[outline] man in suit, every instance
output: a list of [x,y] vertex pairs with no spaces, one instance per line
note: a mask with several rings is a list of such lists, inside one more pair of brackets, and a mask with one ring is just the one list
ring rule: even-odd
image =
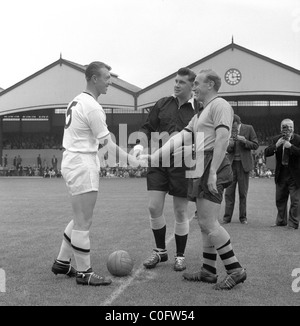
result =
[[[281,123],[281,134],[274,137],[272,144],[265,149],[265,156],[267,157],[275,154],[276,158],[275,178],[276,190],[276,205],[278,211],[275,226],[284,226],[288,225],[289,228],[298,229],[299,225],[300,211],[299,205],[300,199],[300,136],[294,133],[294,124],[292,120],[288,119],[284,119]],[[289,196],[290,198],[290,207],[288,217],[287,214],[287,205]]]
[[247,224],[246,204],[249,185],[249,174],[253,167],[253,163],[251,150],[256,150],[258,147],[258,140],[256,134],[252,125],[242,124],[239,116],[235,114],[234,116],[232,130],[232,136],[229,140],[229,144],[227,150],[232,165],[233,177],[233,181],[229,187],[225,190],[225,211],[223,219],[224,224],[232,222],[231,221],[234,209],[236,186],[238,183],[239,197],[239,219],[242,224]]

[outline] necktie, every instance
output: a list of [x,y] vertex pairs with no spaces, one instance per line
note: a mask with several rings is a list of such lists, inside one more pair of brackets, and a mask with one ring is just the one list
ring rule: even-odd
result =
[[290,149],[286,148],[283,147],[282,161],[282,165],[283,165],[287,166],[289,162],[289,150]]

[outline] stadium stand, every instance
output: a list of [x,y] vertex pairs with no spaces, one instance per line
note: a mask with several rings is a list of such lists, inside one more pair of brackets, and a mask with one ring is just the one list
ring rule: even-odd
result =
[[[44,166],[50,169],[51,157],[56,154],[59,170],[62,153],[61,143],[64,127],[64,115],[68,102],[83,90],[85,66],[64,59],[60,56],[58,60],[7,89],[0,91],[0,159],[0,174],[4,174],[3,169],[3,161],[6,154],[8,158],[8,167],[13,167],[12,159],[19,154],[22,158],[22,165],[25,171],[31,171],[36,165],[36,158],[40,153],[45,162]],[[279,133],[280,122],[285,118],[289,118],[295,121],[295,132],[299,134],[300,120],[300,71],[236,44],[232,40],[230,44],[188,66],[196,72],[208,67],[214,67],[222,78],[220,96],[229,101],[233,108],[235,113],[241,117],[243,123],[253,125],[258,137],[260,146],[258,150],[253,154],[254,158],[268,145],[274,135]],[[119,131],[121,126],[126,127],[127,136],[138,130],[146,119],[148,112],[153,106],[157,99],[172,93],[174,80],[176,72],[142,89],[119,78],[117,74],[112,74],[112,84],[107,94],[101,98],[101,104],[105,110],[109,129],[115,137],[117,144],[124,140]],[[240,71],[240,78],[235,84],[226,78],[231,70]],[[265,163],[267,169],[274,169],[274,158],[268,158]],[[47,84],[47,89],[41,86]]]

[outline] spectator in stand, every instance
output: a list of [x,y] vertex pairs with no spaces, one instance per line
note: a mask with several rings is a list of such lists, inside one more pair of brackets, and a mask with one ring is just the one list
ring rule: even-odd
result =
[[257,165],[258,163],[258,172],[259,176],[261,176],[263,171],[264,160],[263,155],[262,153],[259,153],[258,158]]
[[49,169],[49,174],[50,178],[51,178],[55,177],[56,173],[54,169],[52,168]]
[[6,154],[5,153],[3,166],[6,167],[7,167],[8,163],[8,155]]
[[19,163],[18,170],[18,175],[21,176],[23,175],[23,166],[20,164]]
[[39,169],[42,165],[42,160],[40,154],[39,154],[37,158],[37,166]]
[[51,161],[52,165],[54,171],[57,172],[57,165],[58,161],[55,155],[54,154]]
[[271,170],[269,169],[268,169],[265,174],[267,178],[271,178],[272,174]]
[[18,155],[16,162],[16,167],[19,171],[19,169],[22,164],[22,159],[20,155]]

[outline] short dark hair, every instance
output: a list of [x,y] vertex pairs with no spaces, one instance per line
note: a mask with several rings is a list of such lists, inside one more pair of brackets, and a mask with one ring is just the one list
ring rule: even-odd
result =
[[182,67],[184,68],[180,68],[177,72],[177,75],[182,76],[186,76],[190,77],[187,79],[191,82],[194,82],[196,77],[196,75],[191,69],[187,67]]
[[236,114],[234,114],[233,123],[238,122],[236,123],[241,124],[241,118]]
[[90,63],[87,67],[85,71],[85,76],[87,81],[89,81],[92,77],[94,75],[99,75],[99,71],[101,68],[105,68],[109,70],[110,72],[111,68],[109,65],[108,65],[102,62],[98,61],[93,61],[95,62]]

